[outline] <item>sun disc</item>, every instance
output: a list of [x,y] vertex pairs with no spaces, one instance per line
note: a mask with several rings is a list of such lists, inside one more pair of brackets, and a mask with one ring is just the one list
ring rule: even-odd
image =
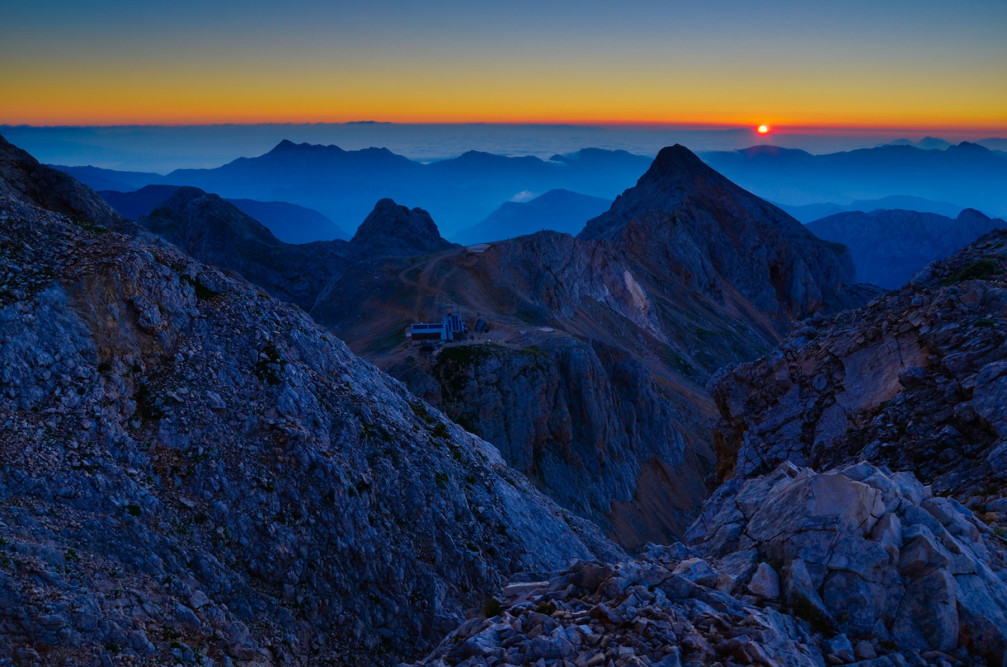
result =
[[768,130],[770,129],[768,125],[763,124],[763,125],[758,126],[757,131],[761,134],[766,134],[770,131]]

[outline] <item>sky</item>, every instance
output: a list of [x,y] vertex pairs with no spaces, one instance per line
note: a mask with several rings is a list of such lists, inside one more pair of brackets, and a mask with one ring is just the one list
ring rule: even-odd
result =
[[1003,135],[1007,127],[1007,6],[1005,0],[792,2],[781,0],[709,0],[705,2],[580,0],[336,1],[179,0],[113,1],[0,0],[0,124],[87,125],[383,121],[406,123],[663,123],[804,128],[868,128],[967,129]]

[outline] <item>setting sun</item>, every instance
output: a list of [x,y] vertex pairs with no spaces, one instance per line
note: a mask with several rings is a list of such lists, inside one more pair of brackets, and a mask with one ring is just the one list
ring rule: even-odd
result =
[[758,126],[757,131],[758,133],[762,134],[766,134],[770,131],[768,130],[770,129],[768,125],[763,124],[763,125]]

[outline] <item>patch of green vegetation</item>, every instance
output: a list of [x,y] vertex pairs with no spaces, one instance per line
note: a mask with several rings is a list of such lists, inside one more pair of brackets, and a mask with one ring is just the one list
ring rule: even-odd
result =
[[422,402],[418,401],[414,401],[409,404],[411,409],[417,417],[429,424],[435,422],[435,418],[431,415]]
[[447,347],[442,350],[438,356],[438,364],[445,363],[456,363],[465,366],[471,366],[477,361],[490,357],[501,355],[505,350],[502,346],[492,343],[482,344],[462,345]]
[[503,607],[495,597],[490,597],[486,602],[482,603],[482,615],[489,620],[495,616],[499,616],[499,613],[503,611]]
[[437,472],[434,477],[436,485],[441,489],[446,489],[448,485],[448,475],[443,472]]
[[188,274],[181,274],[179,277],[181,282],[191,285],[194,289],[197,299],[204,300],[209,300],[218,295],[219,293],[205,285],[198,277],[194,278]]
[[821,242],[835,254],[838,255],[842,255],[847,251],[847,246],[841,243],[821,240]]
[[684,377],[691,378],[698,376],[698,371],[690,362],[677,352],[669,350],[666,356],[666,362],[676,371],[682,374]]
[[537,606],[535,611],[541,614],[550,615],[554,613],[557,609],[556,605],[551,601],[541,601]]
[[447,428],[444,423],[440,422],[432,429],[432,434],[434,437],[446,439],[449,437],[449,432]]
[[975,321],[974,325],[978,327],[991,327],[995,326],[995,320],[988,318],[983,317]]
[[109,232],[109,229],[103,226],[94,224],[94,223],[83,220],[72,218],[73,223],[83,230],[96,234],[104,234]]
[[127,504],[123,506],[125,511],[133,517],[137,517],[141,516],[142,512],[141,508],[135,504]]
[[982,258],[972,263],[960,270],[952,274],[941,283],[946,286],[951,285],[966,280],[980,279],[987,280],[999,272],[996,260],[989,258]]
[[254,374],[262,381],[272,386],[280,385],[281,380],[280,376],[288,362],[281,357],[279,350],[273,342],[269,340],[264,347],[253,369]]
[[146,385],[140,385],[133,397],[136,404],[136,411],[144,421],[154,421],[163,417],[165,413],[162,409],[154,404],[154,399]]

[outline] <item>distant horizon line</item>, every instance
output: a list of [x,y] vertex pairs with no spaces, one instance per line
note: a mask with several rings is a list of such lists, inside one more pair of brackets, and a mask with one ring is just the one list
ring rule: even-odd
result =
[[[144,122],[39,124],[25,123],[0,123],[0,127],[8,128],[55,129],[108,129],[254,127],[283,126],[421,126],[441,127],[448,126],[488,126],[546,128],[565,128],[676,129],[700,131],[743,132],[755,132],[760,123],[744,124],[728,123],[672,122],[633,121],[611,122],[516,122],[492,121],[436,122],[413,122],[366,120],[348,121],[290,121],[150,123]],[[991,139],[1007,135],[1007,127],[994,126],[910,125],[775,125],[768,123],[772,133],[797,134],[803,133],[874,134],[906,132],[914,134],[927,133],[964,133],[975,135],[989,134]]]

